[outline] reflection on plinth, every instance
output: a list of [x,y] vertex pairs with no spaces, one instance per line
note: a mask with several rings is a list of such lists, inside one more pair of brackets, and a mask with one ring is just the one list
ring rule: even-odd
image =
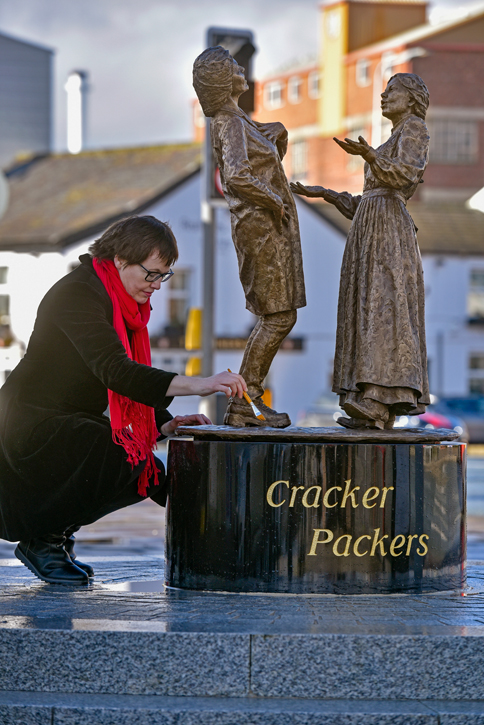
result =
[[340,428],[240,429],[211,426],[195,428],[178,429],[183,437],[170,441],[169,460],[170,481],[167,514],[167,584],[175,587],[224,591],[351,594],[364,593],[422,592],[461,589],[465,583],[465,445],[453,441],[454,431],[347,431]]

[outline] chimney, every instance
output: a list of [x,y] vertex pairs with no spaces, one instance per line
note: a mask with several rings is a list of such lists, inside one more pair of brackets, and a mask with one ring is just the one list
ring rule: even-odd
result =
[[69,152],[73,154],[79,153],[85,146],[86,141],[87,101],[87,93],[89,89],[87,71],[79,70],[74,70],[69,75],[65,87],[67,94],[67,147]]

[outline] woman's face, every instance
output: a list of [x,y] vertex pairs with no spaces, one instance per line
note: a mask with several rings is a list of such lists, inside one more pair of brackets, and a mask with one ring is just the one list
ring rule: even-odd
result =
[[397,78],[393,78],[388,84],[385,90],[381,95],[381,103],[382,115],[390,120],[394,120],[412,111],[413,107],[413,103],[409,91],[401,84]]
[[244,68],[242,67],[234,60],[234,66],[232,84],[232,91],[234,96],[240,96],[243,92],[247,91],[249,87],[244,75]]
[[169,267],[164,260],[161,259],[156,251],[150,254],[142,263],[143,267],[138,264],[126,265],[126,262],[115,255],[114,262],[119,274],[121,280],[128,294],[140,304],[147,302],[150,298],[154,291],[159,289],[161,285],[161,278],[153,282],[145,281],[147,273],[144,269],[161,274],[169,271]]

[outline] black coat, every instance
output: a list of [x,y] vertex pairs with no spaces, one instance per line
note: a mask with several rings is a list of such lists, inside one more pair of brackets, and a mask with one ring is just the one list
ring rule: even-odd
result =
[[123,448],[112,441],[110,422],[104,414],[108,404],[108,388],[133,400],[154,407],[158,427],[172,418],[165,409],[172,399],[165,396],[174,374],[137,363],[129,358],[112,324],[113,310],[110,298],[93,268],[90,255],[82,255],[81,265],[54,285],[42,300],[25,357],[13,371],[0,391],[0,537],[11,541],[24,540],[50,533],[62,533],[66,528],[92,521],[134,477]]

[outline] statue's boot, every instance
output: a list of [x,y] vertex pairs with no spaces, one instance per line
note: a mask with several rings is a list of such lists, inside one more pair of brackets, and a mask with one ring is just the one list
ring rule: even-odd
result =
[[[356,396],[350,395],[342,406],[345,412],[353,419],[369,422],[371,424],[360,427],[372,427],[384,429],[385,425],[389,420],[389,413],[388,406],[375,400],[368,398],[361,400],[356,399]],[[355,425],[354,427],[359,427]]]
[[260,397],[252,400],[258,409],[264,416],[265,420],[261,420],[256,417],[250,405],[243,399],[236,397],[230,399],[224,419],[224,425],[236,427],[257,426],[266,427],[283,428],[288,427],[291,423],[289,416],[285,413],[278,413],[263,403]]
[[346,428],[351,429],[382,429],[387,426],[385,426],[382,421],[371,420],[367,420],[359,418],[341,416],[337,419],[337,423]]

